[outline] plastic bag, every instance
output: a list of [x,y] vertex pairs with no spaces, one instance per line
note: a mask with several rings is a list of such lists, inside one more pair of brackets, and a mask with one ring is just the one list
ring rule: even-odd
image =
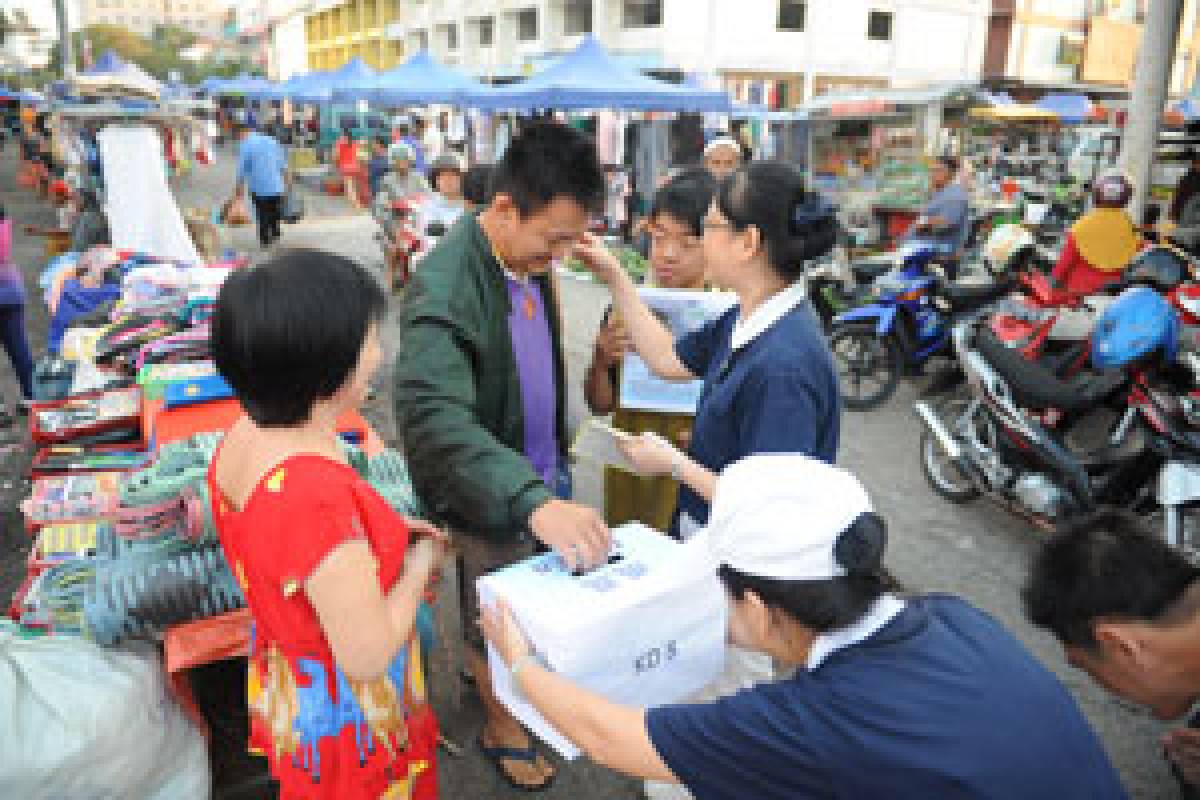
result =
[[153,645],[109,650],[69,635],[24,639],[12,626],[0,626],[0,742],[0,797],[28,800],[68,798],[75,800],[112,800],[119,797],[143,800],[170,800],[210,797],[211,779],[205,742],[168,691],[165,672]]
[[301,220],[304,214],[304,205],[303,198],[297,189],[293,188],[292,190],[286,193],[283,199],[283,206],[281,216],[282,221],[286,223],[293,224]]

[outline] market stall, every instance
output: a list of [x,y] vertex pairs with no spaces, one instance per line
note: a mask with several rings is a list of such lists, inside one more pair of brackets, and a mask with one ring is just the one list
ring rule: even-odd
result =
[[926,158],[931,154],[962,150],[961,121],[967,109],[979,100],[973,87],[949,85],[923,90],[886,90],[831,94],[820,97],[802,107],[809,117],[809,159],[814,185],[837,200],[850,226],[868,240],[890,241],[908,229],[926,199],[928,180]]

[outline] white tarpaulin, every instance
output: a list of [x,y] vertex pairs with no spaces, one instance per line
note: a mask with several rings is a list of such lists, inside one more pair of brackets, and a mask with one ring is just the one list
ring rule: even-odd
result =
[[130,250],[180,262],[200,264],[201,258],[189,234],[175,199],[168,185],[162,142],[156,130],[146,126],[109,125],[100,131],[98,138],[105,188],[105,210],[109,223],[113,248]]

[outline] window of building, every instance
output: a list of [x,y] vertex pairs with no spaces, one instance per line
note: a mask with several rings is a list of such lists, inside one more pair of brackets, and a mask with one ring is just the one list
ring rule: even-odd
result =
[[892,36],[893,13],[889,11],[870,11],[868,19],[868,28],[867,35],[868,39],[878,41],[889,41]]
[[624,0],[622,8],[622,25],[626,28],[659,27],[662,23],[662,0]]
[[805,27],[806,15],[806,3],[802,0],[780,0],[777,24],[777,29],[781,31],[803,31]]
[[517,39],[520,41],[535,41],[538,37],[538,17],[536,8],[529,8],[517,12]]
[[445,38],[447,49],[451,51],[457,50],[459,45],[458,40],[458,30],[457,25],[452,24],[445,26]]
[[479,46],[484,47],[490,47],[494,45],[495,29],[495,21],[494,17],[484,17],[477,20]]
[[565,34],[570,35],[586,34],[592,32],[592,0],[565,0],[564,11],[564,25],[563,30]]
[[429,45],[429,37],[427,31],[422,30],[416,32],[417,50],[427,50]]

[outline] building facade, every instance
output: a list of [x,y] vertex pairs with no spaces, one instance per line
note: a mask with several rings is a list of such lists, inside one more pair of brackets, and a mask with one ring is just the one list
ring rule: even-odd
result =
[[[993,0],[982,70],[984,80],[992,87],[1035,95],[1039,90],[1067,87],[1097,95],[1125,93],[1132,83],[1143,21],[1150,0]],[[1188,92],[1195,81],[1200,53],[1200,1],[1185,0],[1170,89],[1175,96]]]
[[385,69],[400,63],[404,54],[403,40],[389,38],[387,31],[396,23],[409,4],[400,0],[321,0],[312,4],[304,19],[304,32],[307,45],[307,62],[310,70],[327,70],[336,68],[355,58],[361,58],[376,69]]
[[121,26],[145,36],[150,36],[158,26],[169,25],[182,28],[202,37],[218,37],[224,33],[228,17],[228,5],[217,0],[78,0],[80,25],[108,24]]
[[[742,100],[791,107],[815,95],[835,90],[978,80],[989,19],[988,0],[631,0],[323,0],[307,14],[305,23],[309,68],[333,69],[356,55],[383,69],[422,49],[428,48],[438,59],[488,80],[505,81],[531,74],[555,56],[575,46],[585,34],[594,34],[619,58],[638,69],[672,79],[688,78],[731,88]],[[931,40],[948,46],[929,47]]]

